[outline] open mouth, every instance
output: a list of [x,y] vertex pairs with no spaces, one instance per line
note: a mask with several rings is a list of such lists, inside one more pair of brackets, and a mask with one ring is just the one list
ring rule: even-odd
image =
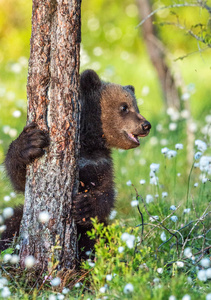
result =
[[149,131],[146,132],[142,134],[136,135],[131,133],[127,133],[128,136],[130,140],[137,144],[137,145],[141,145],[140,144],[138,137],[144,137],[148,135]]

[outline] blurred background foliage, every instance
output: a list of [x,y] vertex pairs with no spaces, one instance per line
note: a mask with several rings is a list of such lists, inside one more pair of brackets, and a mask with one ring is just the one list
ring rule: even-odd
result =
[[[138,12],[137,3],[132,0],[91,0],[82,2],[82,33],[81,56],[81,71],[87,68],[94,68],[103,79],[124,85],[131,84],[135,86],[137,98],[141,113],[152,123],[152,130],[150,136],[143,140],[141,148],[127,152],[114,151],[114,161],[118,170],[116,174],[117,188],[120,192],[120,198],[125,200],[130,192],[126,192],[125,185],[129,179],[137,186],[141,177],[148,177],[149,163],[158,161],[161,157],[160,149],[164,146],[172,146],[178,142],[183,142],[186,138],[186,122],[180,118],[175,131],[169,131],[169,123],[170,119],[166,112],[161,89],[157,74],[150,60],[142,35],[142,26],[137,27],[141,20]],[[0,163],[2,163],[8,147],[12,140],[18,136],[26,122],[26,109],[27,105],[26,96],[27,68],[30,49],[31,19],[31,1],[21,0],[0,0]],[[169,64],[174,65],[186,88],[191,115],[194,119],[193,130],[196,138],[202,136],[199,128],[203,126],[205,116],[210,113],[210,71],[211,63],[210,48],[198,41],[184,30],[172,25],[164,24],[168,22],[178,23],[193,31],[201,37],[209,33],[209,16],[208,11],[199,7],[182,7],[178,8],[167,8],[159,11],[155,15],[155,22],[158,35],[170,57]],[[151,0],[153,10],[163,6],[175,4],[183,4],[183,1]],[[0,185],[1,194],[5,196],[10,190],[9,184],[3,175]],[[179,167],[184,167],[185,163],[181,160]],[[187,181],[184,173],[180,180]],[[165,130],[158,130],[158,125],[162,126]],[[147,187],[145,192],[150,191],[151,187]],[[182,155],[187,156],[187,150]]]

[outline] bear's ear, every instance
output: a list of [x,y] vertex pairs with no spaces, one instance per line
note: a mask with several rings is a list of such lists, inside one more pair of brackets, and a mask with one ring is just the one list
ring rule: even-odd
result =
[[94,70],[88,69],[83,72],[80,77],[80,86],[83,91],[97,90],[100,89],[100,88],[102,84],[100,79],[96,72]]
[[130,85],[125,86],[126,89],[128,89],[134,93],[135,93],[135,89],[134,86]]

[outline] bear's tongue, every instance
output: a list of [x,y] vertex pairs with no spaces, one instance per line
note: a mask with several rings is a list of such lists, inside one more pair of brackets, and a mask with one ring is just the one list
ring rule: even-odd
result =
[[134,141],[134,142],[139,144],[139,142],[138,137],[133,134],[129,133],[128,132],[128,137],[129,135],[130,139]]

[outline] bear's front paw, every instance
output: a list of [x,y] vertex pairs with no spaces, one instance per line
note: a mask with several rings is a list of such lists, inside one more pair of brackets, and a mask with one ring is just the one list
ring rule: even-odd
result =
[[18,143],[18,147],[20,150],[20,157],[23,163],[28,164],[32,162],[35,158],[41,157],[44,153],[44,148],[48,146],[49,146],[49,137],[47,133],[39,129],[38,130],[37,124],[33,122],[25,127],[22,132],[17,141]]
[[77,224],[84,226],[90,226],[92,223],[93,222],[89,219],[96,217],[95,209],[95,205],[96,205],[90,196],[90,195],[84,193],[80,193],[76,195],[73,201],[73,212],[74,220],[75,220]]

